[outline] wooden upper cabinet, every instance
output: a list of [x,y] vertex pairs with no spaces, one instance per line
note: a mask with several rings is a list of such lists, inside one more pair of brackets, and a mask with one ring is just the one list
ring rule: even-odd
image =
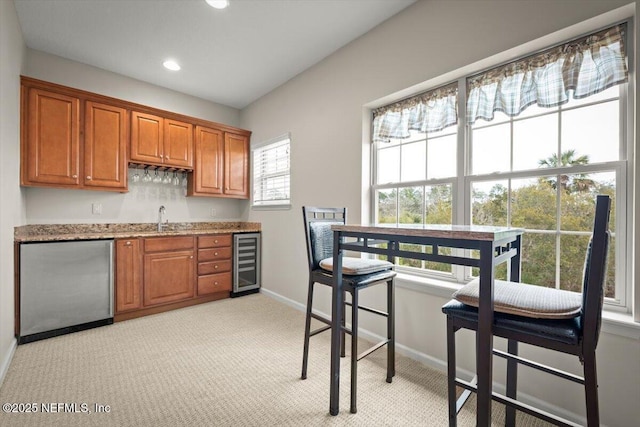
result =
[[193,124],[165,118],[155,115],[140,112],[132,111],[131,138],[131,160],[145,164],[159,165],[183,168],[193,168]]
[[188,182],[187,195],[191,196],[198,195],[220,195],[223,193],[224,143],[224,133],[220,130],[200,126],[196,126],[195,133],[195,137],[194,152],[195,162],[193,174]]
[[126,152],[128,131],[127,124],[127,110],[123,108],[87,101],[85,105],[84,164],[84,185],[90,187],[120,188],[126,191],[127,185],[127,171]]
[[80,182],[79,162],[80,120],[80,102],[78,98],[35,88],[23,88],[23,109],[22,164],[21,181],[23,185],[44,184],[50,184],[54,186],[77,186]]
[[180,167],[193,168],[193,125],[191,124],[174,120],[164,119],[164,163]]
[[164,130],[163,121],[162,117],[135,111],[131,111],[131,153],[130,157],[132,161],[138,161],[144,163],[161,164],[163,160]]
[[239,198],[249,198],[249,140],[247,136],[227,132],[225,135],[225,146],[224,150],[225,154],[224,192],[226,195],[235,196]]

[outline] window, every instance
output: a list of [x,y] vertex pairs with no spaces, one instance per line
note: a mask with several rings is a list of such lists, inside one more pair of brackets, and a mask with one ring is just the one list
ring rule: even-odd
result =
[[290,135],[287,134],[282,136],[257,145],[252,148],[253,178],[253,194],[252,207],[286,207],[290,206]]
[[[455,82],[458,90],[454,101],[462,119],[431,131],[409,126],[384,138],[375,127],[384,121],[376,115],[387,114],[384,108],[374,111],[372,204],[375,224],[396,224],[400,226],[429,223],[495,225],[525,228],[521,279],[526,282],[575,291],[581,291],[584,257],[592,226],[595,194],[606,194],[612,197],[611,227],[612,235],[605,295],[609,304],[625,307],[631,292],[626,287],[630,254],[626,220],[632,194],[627,152],[632,140],[626,130],[626,116],[630,108],[624,40],[625,23],[478,74],[461,78]],[[444,278],[462,282],[476,274],[471,268],[397,259],[398,271]],[[497,272],[497,278],[507,278],[504,264]],[[406,107],[400,114],[412,117]]]

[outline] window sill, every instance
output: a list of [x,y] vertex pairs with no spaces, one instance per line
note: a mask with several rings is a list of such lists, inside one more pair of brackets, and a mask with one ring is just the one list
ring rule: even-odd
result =
[[253,210],[290,210],[292,206],[291,204],[274,204],[272,205],[252,205],[251,208]]
[[[398,273],[395,280],[396,287],[410,290],[446,299],[450,299],[452,295],[459,287],[456,283],[437,279],[411,275],[404,273]],[[602,331],[605,333],[616,335],[636,340],[640,340],[640,323],[634,322],[630,314],[604,310],[603,312]]]

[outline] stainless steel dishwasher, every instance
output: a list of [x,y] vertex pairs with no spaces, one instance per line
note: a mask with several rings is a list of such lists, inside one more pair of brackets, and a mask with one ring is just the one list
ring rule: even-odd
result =
[[24,243],[20,245],[20,295],[19,344],[113,323],[113,240],[92,240],[42,243]]

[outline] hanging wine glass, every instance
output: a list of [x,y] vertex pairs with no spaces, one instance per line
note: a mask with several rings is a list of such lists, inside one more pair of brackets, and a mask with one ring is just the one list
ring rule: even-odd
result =
[[182,185],[183,187],[187,187],[187,173],[185,172],[183,172]]
[[152,181],[152,177],[150,176],[149,171],[146,167],[145,170],[145,172],[143,177],[142,180],[144,183],[148,183]]
[[164,177],[163,178],[162,183],[167,185],[172,183],[172,181],[171,177],[169,173],[169,171],[165,171]]
[[153,178],[152,182],[158,184],[156,183],[160,183],[162,180],[158,173],[158,171],[156,168],[155,173],[155,174]]
[[135,172],[133,176],[132,175],[132,180],[135,184],[136,183],[140,181],[140,176],[138,172],[138,169],[135,169]]
[[173,185],[176,186],[180,186],[181,183],[177,171],[174,171],[173,181]]

